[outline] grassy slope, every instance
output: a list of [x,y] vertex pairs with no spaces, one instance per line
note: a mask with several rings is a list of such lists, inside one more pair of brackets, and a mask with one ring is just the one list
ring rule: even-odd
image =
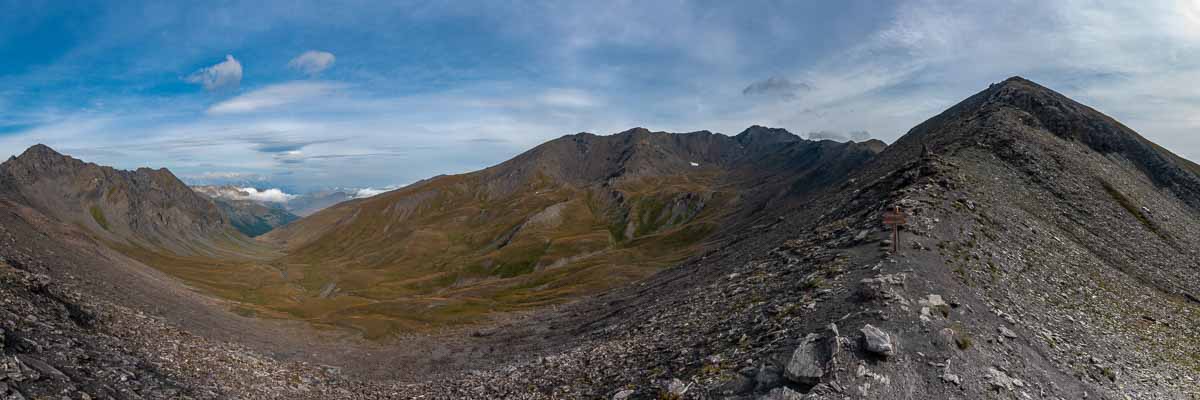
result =
[[[550,183],[548,179],[536,179],[508,196],[490,198],[473,175],[444,176],[406,192],[358,201],[325,211],[288,229],[299,229],[310,236],[289,245],[285,255],[272,259],[219,260],[168,256],[138,248],[121,249],[126,253],[181,278],[197,288],[237,303],[235,311],[247,315],[294,319],[355,329],[370,338],[480,322],[495,312],[519,311],[566,301],[639,279],[694,253],[715,230],[722,215],[736,199],[734,193],[715,191],[716,172],[642,180],[618,186],[627,200],[624,207],[603,200],[599,190]],[[694,195],[682,203],[696,215],[671,215],[677,199],[689,193]],[[696,194],[714,193],[707,198]]]

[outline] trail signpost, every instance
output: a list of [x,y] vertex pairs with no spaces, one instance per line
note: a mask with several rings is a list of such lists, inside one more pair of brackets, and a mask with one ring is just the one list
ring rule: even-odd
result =
[[907,220],[906,215],[901,211],[899,206],[895,206],[894,210],[885,212],[883,216],[883,223],[893,228],[893,253],[898,253],[899,245],[899,229],[900,225],[906,224]]

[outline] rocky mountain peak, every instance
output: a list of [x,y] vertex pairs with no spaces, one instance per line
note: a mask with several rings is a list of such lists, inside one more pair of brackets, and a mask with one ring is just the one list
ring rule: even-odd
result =
[[616,135],[647,135],[653,133],[649,129],[642,127],[635,127],[619,133]]
[[39,144],[31,147],[20,155],[0,165],[0,194],[55,218],[85,227],[107,240],[162,248],[178,254],[192,254],[213,243],[240,239],[228,237],[232,229],[213,202],[195,193],[167,169],[139,168],[135,170],[121,170],[82,161],[60,153],[47,146]]
[[733,137],[736,141],[744,146],[757,146],[793,142],[798,141],[803,139],[782,128],[773,128],[756,125],[754,125]]
[[39,143],[32,146],[21,154],[20,158],[33,157],[52,157],[55,156],[60,157],[64,156],[46,145]]
[[18,156],[11,158],[0,166],[0,174],[8,175],[8,179],[16,183],[23,182],[27,183],[37,180],[41,177],[63,174],[83,167],[85,163],[69,156],[62,154],[43,144],[37,144],[32,146]]
[[992,86],[984,92],[990,92],[987,102],[981,107],[979,113],[1009,131],[1026,133],[1047,132],[1066,140],[1077,142],[1101,154],[1117,154],[1127,159],[1137,166],[1161,187],[1173,189],[1194,206],[1200,209],[1200,177],[1196,173],[1196,165],[1156,145],[1114,119],[1092,108],[1077,102],[1057,92],[1020,77],[1013,77]]
[[35,144],[27,149],[19,155],[11,159],[25,162],[40,161],[49,161],[54,160],[71,159],[71,157],[65,155],[44,144]]

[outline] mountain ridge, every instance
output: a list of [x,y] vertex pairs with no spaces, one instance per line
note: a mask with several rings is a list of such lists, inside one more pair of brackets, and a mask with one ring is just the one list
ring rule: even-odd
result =
[[[361,313],[378,313],[381,298],[400,295],[406,310],[414,300],[446,302],[471,310],[466,315],[558,303],[646,276],[720,240],[723,224],[755,225],[775,203],[788,200],[789,185],[805,187],[840,177],[873,156],[877,145],[804,140],[785,131],[756,127],[734,137],[703,131],[676,134],[635,128],[606,136],[582,133],[554,139],[499,164],[471,173],[443,176],[372,197],[339,204],[263,236],[263,240],[285,247],[289,254],[278,262],[293,266],[321,266],[303,269],[306,292],[369,297],[349,310]],[[351,276],[382,269],[399,272],[390,280],[361,281]],[[380,334],[380,327],[370,327],[371,336]],[[348,322],[359,325],[363,317]]]
[[[200,344],[198,337],[137,338],[155,351],[119,355],[148,361],[137,365],[185,365],[167,369],[171,379],[216,391],[193,393],[198,399],[248,395],[282,398],[334,397],[791,399],[898,398],[1184,398],[1200,395],[1200,362],[1193,346],[1200,334],[1200,210],[1195,207],[1193,164],[1164,150],[1106,116],[1025,79],[1013,78],[989,87],[916,126],[892,145],[795,140],[764,128],[738,138],[703,131],[675,136],[634,128],[620,136],[568,135],[484,171],[443,177],[327,209],[263,237],[288,253],[242,266],[215,265],[208,278],[229,274],[242,285],[221,295],[248,315],[296,320],[380,340],[380,346],[348,347],[329,353],[300,345],[281,356],[307,364],[286,364],[256,352]],[[83,335],[64,306],[37,316],[49,329],[20,318],[0,319],[0,351],[5,332],[70,332],[56,349]],[[21,231],[0,236],[0,256],[24,266],[54,246],[23,246]],[[27,304],[40,304],[35,276],[0,287]],[[881,218],[898,207],[907,215],[896,251]],[[464,328],[443,333],[389,340],[391,333],[445,325]],[[18,354],[68,366],[75,361],[25,345]],[[141,394],[164,390],[155,374],[143,373],[155,386],[129,389]],[[272,373],[225,375],[214,385],[213,373],[252,369]],[[180,343],[203,349],[203,357],[181,357]],[[41,393],[57,389],[57,381],[41,380]],[[610,282],[610,287],[577,287],[578,282]],[[312,367],[315,360],[347,369]],[[83,297],[62,295],[66,301],[86,303]],[[136,320],[117,311],[107,318]]]
[[157,249],[179,254],[222,254],[225,246],[238,246],[249,242],[233,230],[224,216],[211,201],[196,194],[166,168],[152,169],[143,167],[132,171],[120,170],[85,162],[59,153],[47,146],[39,144],[31,147],[20,155],[0,164],[0,175],[6,186],[3,194],[22,202],[60,220],[74,223],[84,227],[102,239],[123,245]]

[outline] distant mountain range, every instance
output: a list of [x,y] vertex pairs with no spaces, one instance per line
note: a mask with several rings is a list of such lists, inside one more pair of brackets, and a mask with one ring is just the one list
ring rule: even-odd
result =
[[255,202],[271,208],[281,208],[300,217],[307,216],[320,210],[333,205],[350,199],[366,197],[380,193],[385,190],[373,189],[366,189],[344,188],[317,190],[302,194],[290,194],[276,188],[260,189],[254,186],[228,185],[192,185],[193,189],[211,198],[218,199]]
[[384,191],[373,189],[332,189],[315,191],[303,194],[288,194],[278,189],[261,189],[231,185],[195,185],[190,188],[214,200],[236,229],[251,237],[255,237],[341,202],[377,194]]
[[257,199],[253,198],[251,192],[244,189],[232,186],[193,186],[192,189],[212,199],[235,228],[250,237],[255,237],[266,233],[280,226],[285,225],[301,218],[288,211],[284,202],[280,202]]

